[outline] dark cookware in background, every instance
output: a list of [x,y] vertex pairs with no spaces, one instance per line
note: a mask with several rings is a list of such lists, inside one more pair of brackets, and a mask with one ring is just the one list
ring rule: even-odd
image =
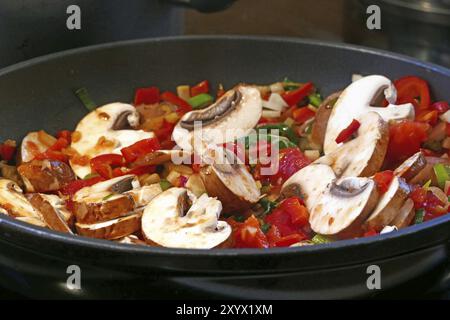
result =
[[[445,66],[450,67],[450,0],[353,0],[354,5],[350,9],[359,8],[360,13],[357,19],[365,20],[368,17],[365,11],[368,5],[376,4],[380,6],[382,13],[381,17],[382,23],[382,30],[376,32],[365,30],[361,30],[362,39],[352,39],[352,37],[346,39],[347,41],[365,44],[377,47],[381,46],[393,51],[413,56],[420,59],[434,62]],[[378,42],[381,36],[385,38],[385,45],[382,40]],[[349,35],[355,30],[349,30]],[[364,25],[362,20],[359,25]]]
[[[0,3],[0,68],[21,61],[45,54],[78,47],[114,41],[181,34],[183,21],[180,7],[196,9],[202,12],[212,12],[224,9],[235,0],[135,0],[129,1],[115,0],[3,0]],[[69,16],[66,12],[68,5],[78,5],[81,10],[81,30],[67,30],[66,21]]]
[[[378,293],[367,289],[367,266],[374,264],[380,266],[382,274],[382,290],[389,290],[429,272],[438,273],[448,257],[449,215],[393,233],[375,237],[337,242],[325,245],[265,250],[254,249],[208,250],[182,250],[129,245],[62,234],[22,223],[0,214],[0,285],[30,297],[73,298],[105,297],[109,298],[226,297],[275,299],[280,298],[343,298],[372,296]],[[349,85],[352,73],[371,74],[384,74],[393,79],[406,74],[415,74],[428,80],[437,99],[450,100],[450,70],[393,54],[355,47],[297,40],[242,37],[188,37],[126,42],[73,50],[40,58],[7,68],[0,72],[0,141],[10,137],[18,139],[31,130],[44,129],[53,133],[63,128],[73,128],[86,112],[73,93],[73,89],[85,86],[98,104],[114,101],[130,101],[135,87],[155,85],[172,90],[179,83],[193,83],[209,78],[215,86],[221,81],[227,88],[239,82],[268,83],[287,77],[301,81],[312,80],[325,95]],[[80,266],[82,290],[69,291],[66,287],[67,267],[73,264]]]

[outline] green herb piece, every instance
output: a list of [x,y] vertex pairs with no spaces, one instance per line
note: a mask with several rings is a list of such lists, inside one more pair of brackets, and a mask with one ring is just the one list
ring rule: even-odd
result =
[[95,102],[91,99],[87,90],[85,87],[83,87],[76,90],[75,93],[79,99],[83,104],[88,111],[93,111],[97,106]]
[[265,197],[260,200],[259,203],[263,208],[264,210],[263,214],[267,214],[271,212],[278,204],[277,202],[273,201],[271,201]]
[[424,221],[425,211],[422,207],[421,209],[416,210],[416,212],[414,220],[414,224],[419,224],[423,222]]
[[323,244],[332,242],[332,240],[325,236],[318,234],[317,234],[310,240],[315,244]]
[[164,179],[163,179],[159,182],[160,184],[160,186],[163,191],[164,191],[172,187],[172,184],[168,181]]

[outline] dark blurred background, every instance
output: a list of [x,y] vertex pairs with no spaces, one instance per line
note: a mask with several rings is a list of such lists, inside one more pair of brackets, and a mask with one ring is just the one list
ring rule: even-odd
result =
[[[450,0],[131,0],[127,1],[119,0],[0,0],[0,67],[41,55],[76,47],[106,42],[149,37],[190,34],[234,34],[302,37],[357,44],[399,52],[450,67]],[[368,30],[366,26],[367,7],[373,3],[381,8],[381,30]],[[70,30],[66,29],[67,7],[74,4],[81,8],[81,30]]]

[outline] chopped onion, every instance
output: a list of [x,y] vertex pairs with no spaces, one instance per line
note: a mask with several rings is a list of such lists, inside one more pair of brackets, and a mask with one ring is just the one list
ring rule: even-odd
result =
[[280,94],[276,93],[272,93],[270,96],[268,101],[263,100],[263,108],[264,108],[277,111],[282,111],[283,109],[284,108],[288,106]]
[[364,77],[360,74],[353,74],[352,77],[352,82],[354,82],[359,80]]
[[262,113],[262,117],[267,118],[277,118],[281,116],[281,111],[265,110],[263,110]]
[[384,234],[389,233],[394,231],[398,231],[398,228],[395,226],[388,226],[384,227],[381,231],[380,234]]
[[317,150],[306,150],[305,149],[304,154],[309,160],[314,161],[320,158],[320,152]]
[[440,119],[445,122],[450,123],[450,110],[447,111],[440,116]]
[[282,83],[281,82],[277,82],[270,85],[270,89],[272,93],[275,93],[280,94],[285,92],[283,91],[285,91]]

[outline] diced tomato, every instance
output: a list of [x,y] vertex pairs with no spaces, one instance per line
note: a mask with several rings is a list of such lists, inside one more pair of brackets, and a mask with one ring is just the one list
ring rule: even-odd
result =
[[68,143],[69,144],[71,143],[72,133],[71,131],[67,130],[62,130],[58,132],[56,136],[58,137],[56,138],[61,138],[65,139]]
[[394,84],[397,90],[397,104],[411,103],[416,102],[416,104],[420,110],[428,109],[431,103],[430,94],[428,83],[424,80],[418,77],[412,76],[407,76],[402,78],[395,81]]
[[134,105],[137,106],[144,104],[154,104],[159,102],[160,100],[160,92],[159,88],[155,87],[149,87],[147,88],[140,88],[136,90],[134,100]]
[[417,209],[423,208],[425,211],[424,222],[435,218],[447,213],[447,209],[444,204],[437,196],[432,193],[434,192],[429,191],[422,187],[416,186],[411,193],[410,196],[414,203],[414,207]]
[[151,138],[147,139],[141,140],[127,147],[121,149],[121,152],[127,163],[131,163],[135,161],[139,158],[160,149],[160,145],[157,138]]
[[390,170],[386,170],[386,171],[376,173],[374,176],[374,181],[376,182],[378,190],[379,190],[380,194],[384,194],[388,189],[394,177],[394,172]]
[[192,106],[187,102],[183,99],[179,97],[175,94],[169,91],[168,91],[161,93],[161,99],[170,103],[177,106],[178,107],[177,112],[179,115],[183,115],[188,112],[192,111]]
[[258,122],[258,125],[274,123],[279,123],[279,119],[275,118],[267,118],[261,117]]
[[203,93],[208,93],[209,91],[209,82],[208,80],[204,80],[191,88],[190,93],[191,97],[193,97]]
[[427,132],[430,127],[428,124],[406,120],[390,126],[389,142],[387,156],[386,156],[388,164],[397,164],[400,162],[405,160],[420,150],[421,144],[427,140]]
[[35,157],[36,160],[56,160],[66,162],[68,161],[68,156],[60,151],[64,150],[63,149],[68,147],[69,143],[69,142],[66,138],[62,137],[59,137],[53,145],[49,147],[46,151],[38,154]]
[[109,179],[113,177],[113,167],[120,167],[125,164],[125,160],[122,155],[114,154],[105,154],[92,158],[90,161],[91,171],[98,173],[102,178]]
[[295,121],[301,124],[305,123],[308,120],[314,117],[316,113],[307,107],[303,107],[293,110],[292,115]]
[[434,110],[438,111],[439,115],[440,114],[444,113],[450,109],[449,103],[446,101],[439,101],[434,103],[433,103],[431,107]]
[[305,98],[313,91],[314,87],[313,83],[309,82],[302,86],[297,89],[284,93],[282,96],[285,101],[289,106],[293,106],[298,104],[300,102]]
[[85,187],[91,186],[99,182],[104,181],[104,178],[98,176],[89,179],[83,180],[77,180],[73,181],[65,186],[59,191],[64,195],[66,195],[71,197],[79,190]]
[[16,148],[15,143],[10,143],[6,142],[2,144],[0,144],[0,156],[2,160],[8,161],[12,160],[16,151]]
[[266,217],[266,222],[271,224],[272,226],[276,226],[280,233],[282,237],[301,232],[301,228],[307,225],[308,223],[309,214],[307,210],[301,203],[299,199],[295,197],[293,197],[285,200]]
[[345,142],[351,138],[354,133],[358,130],[360,126],[360,122],[355,119],[353,119],[349,126],[341,131],[335,140],[337,144],[344,142]]
[[261,229],[260,223],[256,217],[253,215],[246,220],[242,223],[236,223],[233,231],[234,243],[235,248],[269,248],[269,243],[265,235]]
[[[279,158],[278,171],[274,174],[263,176],[260,174],[261,166],[257,164],[257,172],[263,180],[269,181],[272,185],[277,186],[283,184],[290,177],[299,170],[306,166],[312,162],[297,148],[286,148],[279,151]],[[270,164],[264,166],[270,167]]]
[[438,120],[439,114],[437,110],[423,110],[416,115],[415,120],[419,122],[427,123],[433,126],[434,125],[438,122]]

